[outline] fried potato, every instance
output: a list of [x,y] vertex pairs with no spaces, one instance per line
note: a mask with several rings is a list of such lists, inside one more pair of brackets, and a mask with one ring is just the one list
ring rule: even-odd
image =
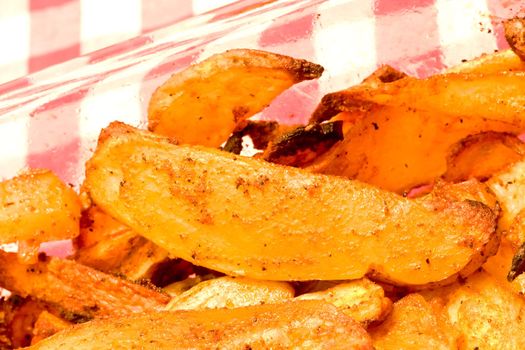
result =
[[150,101],[148,111],[148,128],[153,132],[175,138],[179,142],[185,144],[199,144],[212,147],[219,147],[234,130],[237,124],[265,108],[275,97],[296,83],[320,77],[323,71],[321,66],[307,61],[262,51],[243,49],[237,49],[215,55],[174,75],[155,91]]
[[202,282],[177,297],[173,298],[166,308],[166,310],[194,310],[224,308],[233,308],[247,306],[277,303],[286,301],[294,297],[294,289],[287,283],[283,282],[254,280],[246,278],[226,276]]
[[75,260],[84,265],[89,266],[104,272],[124,276],[130,280],[137,280],[150,279],[158,266],[168,258],[168,252],[154,244],[102,211],[97,206],[91,206],[83,215],[84,225],[81,225],[80,233],[76,240],[77,249],[75,253]]
[[345,282],[325,290],[301,295],[295,298],[297,300],[323,300],[336,306],[342,311],[364,326],[383,320],[391,310],[393,304],[389,299],[385,297],[383,289],[378,285],[365,278],[353,281]]
[[463,62],[456,66],[450,68],[445,71],[447,73],[471,73],[490,74],[499,73],[507,71],[525,71],[525,63],[511,50],[510,49],[488,54],[484,54],[476,59]]
[[28,298],[24,299],[17,296],[13,296],[3,302],[4,324],[5,324],[7,340],[3,342],[10,345],[7,349],[14,349],[30,345],[33,333],[34,325],[40,314],[44,311],[44,307],[34,300]]
[[505,31],[505,37],[511,48],[518,57],[523,61],[525,61],[525,18],[520,18],[516,17],[511,19],[506,20],[503,22]]
[[495,253],[499,239],[495,233],[496,210],[486,201],[490,196],[482,185],[473,183],[468,189],[460,186],[444,187],[425,198],[412,200],[355,181],[310,173],[300,169],[280,166],[203,147],[173,145],[167,139],[118,123],[113,123],[102,132],[94,157],[88,162],[85,184],[94,202],[107,212],[168,251],[172,255],[217,271],[259,279],[284,280],[358,279],[367,274],[399,285],[426,286],[431,283],[448,283],[477,269],[487,257]]
[[521,93],[525,87],[525,72],[503,72],[495,74],[456,74],[452,73],[432,76],[425,79],[419,79],[408,77],[375,87],[363,88],[359,86],[325,95],[313,115],[311,121],[326,120],[342,112],[360,109],[370,110],[376,105],[400,107],[431,112],[438,116],[454,115],[458,123],[461,119],[482,122],[493,121],[512,124],[520,130],[525,130],[525,96]]
[[354,122],[345,134],[344,139],[318,158],[306,168],[314,172],[343,176],[365,182],[398,193],[406,193],[412,188],[432,182],[447,171],[447,156],[452,146],[469,135],[487,131],[517,133],[521,130],[519,126],[492,120],[462,117],[456,114],[443,114],[432,111],[417,110],[411,107],[389,106],[375,106],[363,117]]
[[373,73],[363,80],[362,84],[365,84],[371,86],[377,86],[386,83],[390,83],[406,77],[409,76],[408,75],[388,65],[383,65],[376,69]]
[[459,349],[495,349],[500,350],[525,348],[525,338],[518,336],[525,331],[525,301],[522,297],[503,287],[486,273],[482,272],[469,277],[466,283],[458,288],[450,295],[445,311],[450,321],[461,333],[458,344]]
[[69,328],[72,324],[44,310],[40,314],[34,324],[32,334],[31,345],[33,345],[44,339],[45,339],[63,330]]
[[63,317],[67,320],[75,322],[88,320],[95,317],[122,315],[150,310],[162,310],[169,300],[168,296],[152,289],[106,274],[70,260],[41,256],[37,264],[28,266],[17,262],[15,254],[0,251],[0,286],[22,296],[29,296],[48,303],[61,310]]
[[410,294],[393,304],[393,311],[382,324],[375,328],[369,329],[369,334],[371,335],[374,349],[379,350],[393,350],[402,349],[407,350],[412,349],[416,350],[423,349],[456,349],[454,330],[451,327],[435,309],[419,294]]
[[214,309],[210,310],[166,312],[139,314],[127,317],[98,320],[69,329],[43,341],[30,348],[34,350],[55,349],[67,350],[98,349],[177,349],[281,349],[353,349],[358,350],[372,349],[370,338],[359,324],[333,306],[320,301],[295,301],[281,304],[254,306],[232,309]]
[[[525,159],[518,162],[496,174],[487,181],[487,184],[495,195],[502,208],[502,214],[498,223],[498,228],[501,230],[507,230],[512,224],[517,215],[525,208]],[[517,245],[522,245],[518,241]]]
[[494,174],[502,170],[511,164],[521,160],[525,152],[525,144],[515,136],[503,133],[486,132],[484,133],[467,136],[467,137],[451,147],[450,152],[447,158],[447,170],[443,177],[444,180],[451,182],[460,182],[472,178],[476,178],[480,180],[485,180]]
[[39,243],[49,241],[67,239],[77,236],[79,232],[80,202],[76,193],[69,187],[61,182],[59,178],[51,172],[46,170],[35,170],[0,183],[0,243],[13,243],[19,241],[27,241],[34,245],[38,248]]

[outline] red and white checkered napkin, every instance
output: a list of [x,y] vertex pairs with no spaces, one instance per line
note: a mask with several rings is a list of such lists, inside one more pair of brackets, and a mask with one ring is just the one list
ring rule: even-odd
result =
[[306,120],[322,95],[358,82],[380,64],[387,63],[412,75],[426,76],[456,63],[505,46],[500,20],[521,11],[520,0],[317,0],[261,1],[244,0],[202,15],[195,16],[176,24],[68,62],[25,78],[0,86],[0,178],[12,176],[25,166],[51,168],[66,181],[78,185],[83,177],[84,163],[94,148],[99,131],[111,121],[120,120],[133,125],[144,126],[146,121],[146,107],[152,91],[173,73],[194,62],[230,48],[257,48],[308,59],[323,65],[327,69],[320,80],[301,83],[283,94],[258,117],[293,123]]

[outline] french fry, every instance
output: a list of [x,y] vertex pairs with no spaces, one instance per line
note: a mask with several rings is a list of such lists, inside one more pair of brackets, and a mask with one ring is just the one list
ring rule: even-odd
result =
[[363,279],[341,283],[325,290],[316,292],[303,294],[295,298],[297,300],[323,300],[336,306],[342,311],[366,327],[368,325],[382,321],[388,315],[392,308],[392,303],[389,298],[385,297],[383,289],[378,285],[365,278]]
[[520,296],[497,283],[490,275],[482,272],[469,277],[465,284],[457,288],[448,298],[448,302],[444,311],[453,325],[461,333],[459,345],[459,349],[521,349],[525,347],[525,338],[516,335],[522,334],[525,330],[525,300]]
[[150,101],[148,111],[148,127],[153,132],[172,137],[182,144],[199,144],[216,148],[226,141],[237,125],[264,108],[278,95],[296,83],[320,77],[323,71],[321,66],[307,61],[262,51],[243,49],[237,49],[215,55],[174,75],[155,91]]
[[525,61],[525,19],[516,17],[514,18],[503,21],[505,32],[505,37],[511,48],[514,53],[523,61]]
[[71,188],[66,185],[54,174],[46,170],[35,170],[0,183],[0,243],[13,243],[19,241],[25,241],[33,245],[38,249],[39,243],[43,242],[73,238],[79,234],[80,204],[78,196]]
[[525,63],[511,50],[510,49],[488,54],[484,54],[478,58],[464,62],[456,66],[450,68],[445,71],[447,73],[471,73],[490,74],[499,73],[507,71],[511,72],[514,71],[525,71]]
[[469,136],[452,146],[447,157],[447,170],[443,176],[443,179],[450,182],[460,182],[472,178],[476,178],[480,180],[486,180],[494,174],[504,169],[510,165],[522,159],[525,152],[525,144],[515,136],[503,133],[488,132]]
[[37,319],[33,327],[32,337],[31,341],[31,345],[33,345],[44,339],[45,339],[63,330],[69,328],[72,324],[44,310],[40,314]]
[[26,265],[18,262],[15,254],[0,251],[0,286],[22,296],[30,296],[36,299],[41,300],[59,309],[66,320],[77,322],[91,319],[95,317],[122,315],[150,310],[162,310],[169,301],[169,296],[152,289],[115,277],[82,265],[70,260],[40,256],[40,261],[34,265]]
[[294,289],[288,284],[284,282],[254,280],[241,277],[237,278],[226,276],[202,282],[177,297],[173,298],[167,306],[165,310],[193,310],[223,308],[233,308],[256,305],[269,304],[273,304],[286,301],[294,297]]
[[394,350],[401,349],[408,350],[412,349],[416,350],[423,349],[457,349],[456,344],[456,335],[453,329],[433,306],[426,302],[424,298],[418,294],[410,294],[393,304],[393,311],[383,323],[377,327],[369,330],[375,350]]
[[70,329],[42,341],[29,349],[35,350],[56,349],[66,350],[133,348],[176,349],[280,349],[340,349],[361,350],[372,349],[370,338],[359,324],[333,306],[320,301],[296,301],[279,304],[254,306],[232,309],[216,309],[193,311],[184,311],[138,314],[129,317],[96,320]]
[[[5,348],[10,349],[14,349],[30,345],[35,321],[37,320],[40,314],[44,311],[44,307],[34,300],[27,298],[26,299],[15,296],[6,300],[2,300],[2,304],[4,319],[5,335],[7,339],[4,338]],[[0,344],[0,348],[5,349]]]
[[94,202],[105,211],[176,256],[198,265],[229,274],[269,280],[356,279],[368,274],[395,284],[424,287],[436,283],[449,283],[476,270],[487,257],[495,253],[499,239],[495,232],[496,209],[484,187],[473,182],[469,188],[459,186],[443,187],[428,197],[412,200],[354,181],[310,173],[299,169],[284,167],[203,147],[173,145],[167,139],[118,123],[114,123],[102,132],[95,155],[88,163],[85,184]]

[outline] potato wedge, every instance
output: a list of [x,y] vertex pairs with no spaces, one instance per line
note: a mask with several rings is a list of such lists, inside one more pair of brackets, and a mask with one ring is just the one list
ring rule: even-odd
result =
[[30,348],[34,350],[55,349],[67,350],[98,349],[186,349],[190,348],[199,349],[340,349],[362,350],[372,349],[369,336],[359,324],[333,306],[320,301],[297,301],[279,304],[255,306],[232,309],[223,309],[150,313],[120,318],[97,320],[69,329],[43,341]]
[[72,326],[72,323],[66,321],[44,310],[40,314],[33,327],[32,337],[31,341],[31,345],[33,345],[44,339],[45,339],[59,332]]
[[295,298],[297,300],[323,300],[336,306],[342,311],[366,327],[371,324],[382,321],[390,312],[392,307],[392,303],[389,298],[385,297],[383,289],[378,285],[365,278],[353,281],[343,282],[335,286],[322,291],[303,294]]
[[510,165],[522,159],[525,152],[525,144],[513,135],[502,133],[486,132],[479,134],[471,135],[452,146],[447,157],[447,170],[443,176],[443,180],[451,182],[460,182],[472,178],[476,178],[480,180],[486,180],[494,174],[504,169]]
[[393,310],[384,323],[375,328],[370,329],[369,332],[372,338],[374,349],[379,350],[394,350],[401,349],[408,350],[412,349],[416,350],[423,349],[457,349],[455,335],[454,331],[442,316],[419,294],[411,294],[394,303]]
[[172,299],[165,310],[194,310],[224,308],[233,308],[247,306],[267,304],[273,304],[286,301],[294,297],[294,289],[287,283],[283,282],[254,280],[246,278],[226,276],[202,282],[179,296]]
[[459,349],[495,349],[500,350],[525,348],[525,338],[517,336],[525,331],[525,301],[522,297],[503,287],[486,273],[482,272],[469,277],[466,283],[458,288],[450,295],[445,311],[451,323],[461,334],[459,345]]
[[525,63],[511,49],[505,50],[489,54],[484,54],[476,59],[463,62],[456,66],[447,69],[444,73],[469,73],[490,74],[499,73],[507,71],[525,71]]
[[506,20],[503,22],[505,31],[505,37],[511,48],[518,57],[523,61],[525,61],[525,18],[520,18],[516,17],[511,19]]
[[397,106],[380,106],[376,105],[363,117],[354,122],[345,134],[344,139],[322,155],[306,168],[310,171],[347,177],[375,185],[384,189],[400,193],[406,193],[412,188],[432,182],[447,171],[447,157],[452,146],[469,135],[487,131],[504,132],[515,134],[520,132],[520,126],[482,118],[469,118],[454,114],[440,113]]
[[[487,181],[487,184],[495,195],[502,208],[502,214],[499,220],[498,227],[501,230],[508,230],[513,223],[516,217],[521,211],[525,209],[525,158],[496,174]],[[521,243],[517,243],[518,247]]]
[[363,88],[359,86],[325,95],[313,115],[311,121],[317,121],[326,120],[342,112],[360,109],[368,110],[376,105],[401,107],[431,112],[438,115],[455,115],[457,120],[497,121],[514,125],[522,131],[525,130],[525,96],[521,93],[525,88],[525,72],[503,72],[495,74],[457,74],[453,73],[432,76],[425,79],[419,79],[408,77],[375,87]]
[[323,71],[321,66],[307,61],[262,51],[243,49],[237,49],[215,55],[174,75],[155,91],[150,101],[148,111],[148,129],[156,133],[172,137],[182,144],[199,144],[212,147],[219,147],[234,130],[237,124],[265,108],[275,97],[296,83],[320,77]]
[[69,239],[77,236],[79,232],[80,206],[80,201],[76,193],[51,172],[46,170],[34,170],[6,181],[0,182],[0,243],[13,243],[19,241],[26,241],[38,247],[38,243],[56,240]]
[[102,132],[96,152],[87,165],[85,184],[94,202],[105,211],[176,256],[217,271],[259,279],[278,280],[358,279],[367,274],[400,285],[425,286],[431,283],[445,283],[472,272],[489,256],[495,253],[499,239],[495,234],[496,209],[485,200],[491,198],[484,186],[474,183],[468,188],[460,186],[443,187],[424,199],[410,200],[356,181],[322,175],[197,146],[179,146],[171,144],[168,139],[119,123],[113,123]]
[[15,254],[0,251],[0,286],[22,296],[29,296],[48,303],[61,310],[63,318],[75,322],[85,321],[95,317],[122,315],[150,310],[162,310],[169,300],[168,296],[152,289],[106,274],[70,260],[41,256],[39,257],[41,261],[34,265],[25,265],[18,262]]

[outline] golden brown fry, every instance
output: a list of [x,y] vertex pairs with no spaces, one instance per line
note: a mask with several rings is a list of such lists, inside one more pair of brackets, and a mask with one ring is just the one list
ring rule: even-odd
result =
[[100,349],[186,349],[190,348],[203,349],[338,349],[360,350],[372,349],[370,338],[359,324],[333,306],[320,301],[297,301],[279,304],[255,306],[232,309],[223,309],[151,313],[111,319],[97,320],[67,330],[43,341],[30,348],[34,350],[57,349],[65,350]]
[[490,74],[499,73],[507,71],[525,71],[525,63],[511,50],[509,49],[490,54],[484,54],[478,58],[464,62],[456,66],[450,68],[446,70],[446,73],[471,73]]
[[0,286],[22,296],[29,296],[44,301],[61,310],[65,319],[72,321],[83,321],[96,317],[122,315],[150,310],[162,310],[169,300],[168,296],[152,289],[118,278],[79,264],[74,261],[50,257],[46,258],[41,256],[41,261],[34,265],[25,265],[18,262],[15,254],[0,251]]
[[304,294],[296,298],[296,300],[323,300],[336,306],[342,311],[364,326],[383,320],[391,310],[393,304],[389,299],[385,297],[383,289],[378,285],[365,278],[359,280],[344,282],[335,286],[322,291]]
[[37,245],[42,242],[73,238],[79,234],[80,202],[76,193],[69,187],[61,182],[57,176],[46,170],[34,170],[27,173],[0,183],[0,243],[10,243],[18,241],[28,241]]
[[124,276],[130,280],[150,279],[158,266],[167,259],[167,252],[108,215],[95,206],[84,212],[84,227],[81,227],[80,234],[76,240],[78,249],[75,254],[75,260],[80,263],[108,273]]
[[369,110],[376,105],[394,106],[431,112],[435,114],[439,120],[440,115],[454,115],[458,120],[494,121],[508,123],[525,130],[525,96],[521,93],[525,88],[525,72],[503,72],[496,74],[449,74],[437,75],[424,79],[417,79],[409,77],[375,87],[363,88],[359,86],[325,95],[312,117],[312,121],[326,120],[340,112],[351,111],[359,109]]
[[525,153],[525,144],[513,135],[502,133],[487,132],[473,135],[467,137],[451,147],[450,152],[447,158],[447,170],[443,177],[444,180],[451,182],[457,182],[466,180],[472,178],[476,178],[480,180],[486,180],[495,173],[520,160]]
[[199,144],[212,147],[218,147],[225,141],[238,124],[266,107],[275,97],[296,83],[320,77],[323,71],[321,66],[307,61],[262,51],[243,49],[237,49],[215,55],[174,75],[155,91],[150,101],[148,112],[149,128],[153,132],[172,137],[182,144]]
[[44,310],[39,315],[35,323],[34,323],[31,342],[31,345],[33,345],[44,339],[45,339],[59,332],[72,326],[72,323],[66,321]]
[[447,171],[446,160],[450,147],[469,135],[489,131],[517,133],[521,130],[519,126],[486,119],[468,118],[455,114],[438,113],[396,106],[376,106],[364,117],[354,122],[345,134],[344,139],[318,158],[308,167],[311,171],[348,177],[372,184],[382,188],[400,193],[404,193],[417,186],[430,183]]
[[506,20],[503,22],[505,31],[505,37],[511,48],[516,55],[520,57],[522,61],[525,61],[525,18],[520,18],[516,17],[511,19]]
[[87,165],[86,186],[94,202],[106,211],[167,250],[173,255],[202,266],[230,274],[272,280],[357,279],[368,273],[399,285],[424,286],[433,283],[448,283],[477,269],[487,257],[495,253],[499,239],[495,232],[496,212],[481,202],[491,197],[483,186],[473,182],[469,188],[458,186],[444,187],[430,196],[414,201],[365,184],[336,177],[312,174],[300,169],[284,167],[203,147],[173,145],[167,139],[118,123],[114,123],[102,132],[96,153]]
[[384,323],[375,328],[370,329],[369,332],[372,338],[374,348],[377,350],[394,350],[401,349],[408,350],[412,349],[416,350],[423,349],[456,349],[456,342],[454,330],[450,326],[434,308],[419,294],[410,294],[394,304],[392,312]]
[[202,282],[177,297],[173,298],[166,308],[166,310],[194,310],[224,308],[233,308],[256,305],[281,303],[294,297],[294,290],[287,282],[266,281],[262,281],[239,277],[238,278],[226,276]]
[[[496,174],[487,181],[487,184],[495,195],[502,208],[502,214],[498,223],[498,228],[501,230],[508,230],[514,221],[516,217],[525,207],[525,159],[524,159],[501,171],[500,173]],[[516,245],[518,246],[522,243],[516,242]]]
[[499,350],[512,349],[525,349],[525,338],[520,336],[525,330],[525,301],[522,297],[500,285],[487,273],[481,272],[469,277],[466,283],[458,288],[450,295],[445,311],[450,321],[458,330],[461,334],[459,345],[459,349],[495,349]]

